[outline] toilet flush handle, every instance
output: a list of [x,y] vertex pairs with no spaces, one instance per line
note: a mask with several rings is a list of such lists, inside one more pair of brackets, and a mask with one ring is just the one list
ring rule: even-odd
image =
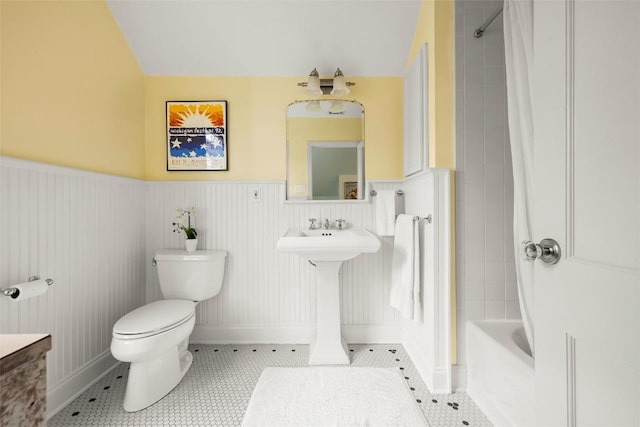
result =
[[157,264],[157,262],[154,256],[152,259],[152,266],[154,266],[154,268]]

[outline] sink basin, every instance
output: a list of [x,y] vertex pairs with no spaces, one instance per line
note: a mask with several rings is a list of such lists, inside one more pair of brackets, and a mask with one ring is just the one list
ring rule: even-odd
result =
[[380,241],[375,235],[363,228],[350,228],[352,229],[337,230],[331,229],[327,230],[321,229],[314,230],[302,229],[290,229],[277,241],[277,248],[282,252],[295,253],[306,259],[313,261],[342,261],[351,259],[362,253],[373,253],[378,251],[380,247]]

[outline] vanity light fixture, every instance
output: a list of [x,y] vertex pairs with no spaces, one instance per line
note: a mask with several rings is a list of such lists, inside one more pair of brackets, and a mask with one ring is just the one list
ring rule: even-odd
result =
[[340,96],[347,96],[350,92],[348,87],[356,85],[355,83],[346,81],[343,73],[338,67],[333,78],[321,79],[316,68],[314,68],[309,75],[309,78],[307,82],[298,82],[296,86],[305,87],[307,94],[315,96],[325,95]]

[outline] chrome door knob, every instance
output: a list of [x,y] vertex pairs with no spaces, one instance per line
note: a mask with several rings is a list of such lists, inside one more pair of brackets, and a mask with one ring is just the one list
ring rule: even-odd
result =
[[539,259],[548,264],[555,264],[561,259],[561,250],[559,244],[553,239],[547,238],[542,240],[539,244],[534,243],[530,241],[526,241],[522,243],[522,256],[523,260],[533,261]]

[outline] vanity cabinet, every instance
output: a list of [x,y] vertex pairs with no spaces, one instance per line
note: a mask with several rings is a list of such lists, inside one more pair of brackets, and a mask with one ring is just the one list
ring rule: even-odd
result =
[[51,348],[51,336],[46,334],[12,334],[0,336],[0,427],[33,426],[46,426],[46,354]]

